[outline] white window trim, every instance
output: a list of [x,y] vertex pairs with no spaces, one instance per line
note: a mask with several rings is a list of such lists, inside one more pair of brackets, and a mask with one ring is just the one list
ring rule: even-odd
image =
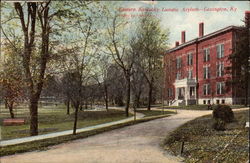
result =
[[[222,94],[222,90],[225,89],[225,83],[223,82],[218,82],[216,85],[216,92],[219,96],[220,95]],[[217,92],[218,86],[219,84],[219,93]],[[224,87],[224,88],[223,89],[223,87]],[[225,93],[225,92],[224,91],[224,93]]]
[[[206,48],[204,50],[205,51],[205,54],[204,55],[205,55],[205,61],[204,62],[206,62],[210,60],[210,49],[209,48]],[[208,59],[209,58],[209,60]],[[208,56],[209,56],[209,57]],[[204,59],[204,58],[203,58]]]
[[[221,44],[218,44],[216,45],[216,53],[218,53],[217,49],[219,47],[218,51],[219,50],[219,54],[217,54],[217,58],[221,58],[224,57],[224,52],[225,52],[225,45],[222,43]],[[222,52],[223,51],[223,53]],[[222,47],[223,47],[223,48]],[[222,55],[223,54],[223,55]]]
[[205,67],[205,69],[204,74],[205,72],[205,78],[203,79],[209,79],[209,74],[208,76],[209,72],[209,67],[211,67],[207,65],[203,67],[203,71]]

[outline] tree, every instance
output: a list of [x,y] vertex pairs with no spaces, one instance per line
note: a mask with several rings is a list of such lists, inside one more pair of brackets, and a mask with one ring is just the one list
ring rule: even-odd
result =
[[124,102],[123,101],[124,97],[125,96],[123,95],[127,93],[124,91],[126,88],[126,86],[124,84],[124,77],[123,72],[117,64],[110,64],[107,71],[107,80],[109,84],[109,101],[114,105],[120,106],[124,106]]
[[70,92],[72,91],[70,87],[70,74],[67,72],[66,71],[63,75],[63,76],[59,85],[61,91],[64,96],[65,103],[67,108],[67,110],[66,114],[69,115],[70,113]]
[[[30,114],[30,135],[32,136],[38,134],[38,100],[39,100],[43,85],[46,66],[49,56],[49,46],[50,22],[52,18],[49,15],[49,7],[50,1],[44,2],[39,3],[33,2],[24,3],[24,6],[19,2],[15,2],[14,5],[17,15],[20,21],[23,34],[24,38],[22,55],[22,63],[24,70],[26,80],[28,87],[29,94],[29,98],[30,106],[29,104]],[[32,74],[31,68],[31,64],[32,56],[34,55],[35,45],[34,41],[35,41],[36,28],[37,24],[37,19],[40,23],[41,31],[41,49],[39,53],[39,56],[37,64],[39,65],[39,69],[36,74]],[[26,12],[23,11],[26,10]]]
[[110,53],[115,63],[122,69],[123,73],[126,83],[126,103],[125,110],[127,118],[129,115],[130,95],[131,93],[131,80],[132,70],[134,62],[134,53],[130,50],[132,49],[126,45],[129,45],[129,40],[130,39],[125,36],[125,31],[124,26],[126,26],[127,22],[120,18],[120,16],[116,13],[112,16],[111,17],[111,21],[107,28],[108,34],[108,38],[110,42],[106,46]]
[[168,31],[163,30],[160,25],[160,19],[157,18],[153,16],[151,12],[146,12],[143,17],[140,18],[139,29],[138,27],[137,33],[141,46],[142,46],[140,55],[141,59],[140,59],[142,63],[140,63],[141,68],[141,72],[143,73],[146,80],[148,84],[148,107],[147,105],[148,110],[150,110],[153,97],[153,90],[156,85],[155,84],[156,81],[160,80],[161,77],[163,72],[162,67],[162,56],[167,46],[168,36]]
[[[25,83],[22,79],[22,68],[20,64],[21,63],[21,59],[18,53],[20,49],[20,38],[18,38],[14,31],[10,31],[10,33],[15,39],[11,44],[7,41],[3,41],[2,43],[3,47],[1,53],[2,51],[3,56],[2,63],[1,62],[2,66],[0,73],[0,79],[1,93],[2,99],[4,99],[6,106],[9,110],[10,114],[10,117],[13,118],[15,117],[13,110],[15,105],[22,101],[25,97],[23,88]],[[13,44],[17,49],[12,48]]]
[[250,64],[250,51],[249,47],[250,43],[250,30],[249,32],[250,26],[250,18],[249,13],[246,13],[245,21],[245,26],[238,30],[237,33],[236,41],[235,45],[233,52],[230,56],[229,59],[232,63],[232,67],[227,67],[228,73],[232,74],[232,79],[229,84],[233,84],[235,87],[232,89],[236,88],[235,92],[234,92],[236,97],[242,95],[243,95],[244,99],[244,104],[245,106],[249,105],[249,90]]
[[103,53],[97,56],[97,61],[96,70],[97,70],[93,76],[96,81],[97,82],[102,95],[105,102],[105,107],[107,111],[108,111],[109,93],[108,89],[110,82],[109,84],[108,77],[108,69],[111,62],[110,61],[110,56]]
[[73,28],[68,29],[71,30],[76,30],[76,28],[79,30],[79,33],[75,33],[81,36],[76,40],[69,42],[65,45],[64,49],[61,50],[61,53],[66,54],[65,70],[68,74],[69,84],[68,82],[70,91],[69,92],[70,100],[72,103],[75,110],[74,117],[73,134],[76,134],[77,122],[78,116],[78,112],[82,104],[83,87],[87,84],[89,79],[92,74],[91,73],[93,66],[93,59],[98,47],[94,43],[97,33],[94,24],[95,19],[92,16],[94,15],[87,16],[83,15],[79,15],[76,19],[71,21],[76,22],[76,26]]
[[3,94],[2,95],[9,110],[10,116],[12,118],[16,117],[15,116],[13,111],[14,107],[14,105],[21,101],[23,96],[23,89],[20,83],[22,83],[22,79],[21,79],[19,74],[15,75],[17,73],[12,72],[10,73],[8,72],[7,76],[3,76],[7,74],[2,74],[0,75],[1,79],[0,81],[1,89]]

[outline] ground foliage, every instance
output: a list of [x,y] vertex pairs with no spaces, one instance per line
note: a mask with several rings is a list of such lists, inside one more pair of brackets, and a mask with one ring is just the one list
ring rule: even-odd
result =
[[[182,155],[186,162],[233,162],[247,162],[248,158],[249,148],[248,138],[249,132],[244,126],[246,121],[249,121],[249,111],[240,111],[235,113],[235,121],[226,125],[226,131],[217,131],[212,128],[213,121],[212,115],[204,116],[196,119],[185,124],[174,131],[165,139],[164,144],[164,149],[171,153],[175,155],[180,155],[180,150],[181,142],[185,141],[184,146],[184,151]],[[225,147],[229,142],[230,144],[225,148]]]

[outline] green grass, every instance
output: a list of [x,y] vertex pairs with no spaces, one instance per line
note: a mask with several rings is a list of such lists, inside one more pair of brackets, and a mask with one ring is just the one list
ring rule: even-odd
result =
[[173,114],[174,113],[175,115],[175,112],[170,111],[166,111],[152,110],[138,110],[136,111],[145,115],[145,117],[155,116],[167,114]]
[[[208,110],[208,105],[189,105],[185,106],[164,106],[164,108],[169,109],[178,109],[193,110]],[[230,107],[234,109],[239,108],[243,108],[246,106],[240,105],[229,105]]]
[[92,131],[87,131],[73,135],[62,136],[54,138],[47,139],[36,141],[14,145],[3,147],[0,148],[0,156],[10,155],[18,153],[20,153],[37,150],[47,150],[49,146],[55,145],[68,142],[74,140],[84,138],[101,133],[115,129],[140,123],[145,122],[152,120],[169,116],[169,114],[165,114],[163,115],[156,116],[152,117],[149,117],[133,121],[131,121],[106,127],[100,129],[90,130]]
[[[72,129],[74,120],[74,113],[70,114],[71,115],[66,115],[66,108],[63,106],[58,106],[56,107],[46,107],[39,110],[38,118],[39,120],[39,134],[44,134],[54,132],[62,131]],[[109,122],[118,120],[126,118],[124,111],[116,110],[109,110],[109,112],[103,111],[80,111],[78,115],[78,123],[77,128],[81,128]],[[9,118],[8,111],[4,110],[1,110],[0,122],[2,127],[1,128],[1,135],[3,140],[5,140],[29,136],[29,115],[27,109],[23,108],[18,108],[20,112],[15,116],[19,118],[24,118],[26,123],[24,125],[14,126],[3,126],[2,123],[4,118]]]
[[[175,155],[180,155],[180,150],[181,142],[185,142],[184,149],[183,157],[185,158],[185,162],[211,162],[218,154],[218,157],[215,162],[226,162],[234,163],[247,162],[249,150],[248,145],[249,144],[248,139],[249,132],[244,126],[246,121],[249,121],[249,111],[238,111],[234,112],[235,116],[235,121],[226,125],[226,131],[217,131],[212,128],[212,125],[214,121],[212,118],[212,115],[204,116],[196,119],[185,124],[174,131],[165,139],[164,144],[164,148],[171,153]],[[230,142],[239,132],[239,134],[226,149],[227,150],[222,151],[226,144]]]

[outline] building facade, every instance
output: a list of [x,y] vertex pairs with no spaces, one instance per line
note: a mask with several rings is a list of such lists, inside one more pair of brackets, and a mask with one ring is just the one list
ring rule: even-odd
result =
[[234,87],[231,82],[233,75],[227,72],[227,67],[233,67],[232,63],[229,57],[234,51],[236,44],[236,39],[238,31],[242,29],[242,27],[230,26],[206,35],[204,35],[204,24],[202,21],[199,25],[198,38],[186,42],[185,31],[181,31],[181,43],[176,42],[175,47],[166,51],[164,58],[165,84],[165,104],[177,106],[179,105],[202,104],[239,104],[243,103],[244,98],[240,88]]

